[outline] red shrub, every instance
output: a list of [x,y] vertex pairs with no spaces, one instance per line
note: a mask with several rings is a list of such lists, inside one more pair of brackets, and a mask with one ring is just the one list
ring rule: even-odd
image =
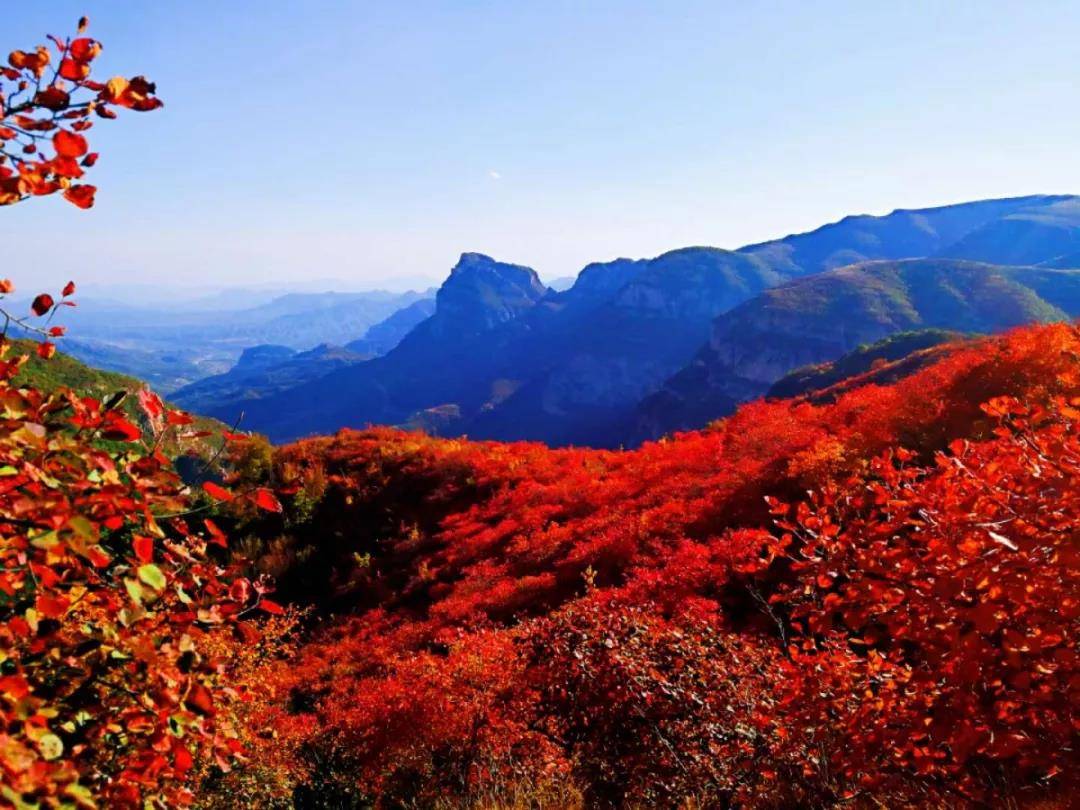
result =
[[299,491],[285,507],[292,525],[283,541],[297,560],[323,557],[332,582],[353,584],[327,606],[356,612],[334,620],[284,679],[293,688],[295,716],[307,718],[304,743],[340,758],[339,776],[376,801],[427,795],[475,796],[500,779],[535,784],[554,773],[578,785],[588,803],[736,802],[762,806],[849,801],[974,803],[994,788],[1014,794],[1057,782],[1076,761],[1077,501],[1075,399],[1080,393],[1080,333],[1072,326],[1053,324],[967,344],[898,383],[839,390],[834,402],[757,402],[711,428],[622,453],[441,440],[384,430],[298,443],[277,453],[276,473]]

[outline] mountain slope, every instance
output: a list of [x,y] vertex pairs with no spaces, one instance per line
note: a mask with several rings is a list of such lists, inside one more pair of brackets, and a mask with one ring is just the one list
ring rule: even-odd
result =
[[937,254],[953,258],[1013,265],[1035,265],[1080,251],[1080,200],[1073,198],[1052,199],[1047,204],[1022,208],[978,227],[942,250]]
[[824,272],[764,293],[715,321],[710,340],[693,361],[638,407],[637,438],[654,438],[674,430],[698,427],[731,411],[736,403],[764,395],[771,385],[793,369],[835,359],[860,346],[902,331],[931,328],[980,333],[993,332],[1026,323],[1064,320],[1080,314],[1080,272],[1037,268],[1014,268],[947,260],[927,259],[896,262],[872,262]]
[[226,373],[205,378],[184,387],[173,394],[172,399],[184,408],[201,413],[214,413],[220,411],[230,403],[245,399],[266,397],[310,382],[344,367],[364,362],[371,358],[342,347],[322,345],[305,352],[297,352],[288,347],[268,345],[245,350],[237,364]]
[[396,347],[412,329],[435,313],[435,298],[425,298],[416,301],[395,312],[385,319],[371,326],[360,339],[345,344],[345,348],[358,354],[375,355],[384,354]]
[[[29,358],[19,370],[13,381],[17,387],[27,387],[48,394],[62,388],[105,402],[117,394],[125,394],[119,405],[133,423],[141,427],[147,440],[152,443],[154,438],[151,428],[138,406],[136,394],[146,386],[145,382],[130,376],[95,368],[64,352],[58,351],[48,360],[41,359],[36,352],[36,342],[27,340],[13,340],[5,359],[22,356]],[[210,468],[216,472],[222,433],[229,428],[217,420],[193,413],[194,422],[188,432],[207,434],[178,440],[172,430],[161,444],[161,448],[169,457],[174,458],[180,471]]]
[[[833,361],[802,367],[789,372],[774,383],[765,394],[769,398],[788,398],[828,389],[844,381],[864,375],[879,368],[883,369],[915,354],[923,354],[936,347],[961,341],[964,337],[963,333],[941,329],[925,329],[914,331],[897,333],[871,344],[865,344]],[[919,363],[912,363],[907,368],[918,368]]]

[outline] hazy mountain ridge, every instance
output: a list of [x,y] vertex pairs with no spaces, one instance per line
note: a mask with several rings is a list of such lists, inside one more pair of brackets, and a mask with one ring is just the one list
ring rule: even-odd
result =
[[285,345],[300,352],[321,344],[341,345],[363,336],[367,329],[412,303],[431,297],[429,293],[375,291],[368,293],[290,293],[247,307],[243,298],[238,296],[226,310],[220,300],[214,300],[212,308],[202,309],[133,306],[92,298],[80,298],[78,308],[64,313],[64,322],[73,338],[65,345],[70,353],[91,364],[146,379],[167,394],[193,382],[230,370],[245,349],[262,344]]
[[173,399],[189,408],[201,412],[211,412],[230,402],[251,397],[260,398],[312,381],[341,368],[367,361],[394,348],[411,329],[434,311],[434,299],[424,298],[415,301],[369,328],[361,339],[352,341],[343,347],[323,344],[304,352],[283,345],[265,344],[245,349],[235,365],[226,373],[199,380],[176,391]]
[[[832,360],[860,344],[900,331],[933,327],[964,331],[990,331],[1030,320],[1053,320],[1073,311],[1071,279],[1046,266],[1009,274],[945,261],[950,253],[1026,259],[1028,264],[1062,262],[1080,232],[1080,206],[1074,197],[1041,195],[846,218],[810,232],[730,251],[705,247],[682,248],[648,260],[620,259],[587,265],[570,288],[560,292],[546,288],[531,269],[465,253],[438,292],[431,317],[421,321],[383,358],[310,375],[285,390],[278,383],[287,376],[270,374],[264,386],[252,374],[246,396],[219,399],[211,413],[225,420],[244,409],[250,426],[280,440],[370,423],[423,425],[443,435],[613,446],[678,427],[696,427],[730,410],[734,402],[765,393],[777,378],[798,366]],[[753,300],[775,302],[774,288],[799,290],[788,313],[772,304],[764,310],[777,323],[760,326],[727,317]],[[726,324],[743,342],[738,350],[746,359],[714,362],[727,343],[717,336]],[[891,276],[872,263],[940,256],[937,265],[911,265]],[[1020,247],[1001,234],[1028,233]],[[860,282],[835,284],[837,271]],[[824,276],[826,281],[800,287],[803,282]]]
[[759,258],[714,248],[685,248],[648,260],[617,260],[588,266],[571,289],[560,293],[543,288],[532,270],[465,253],[436,298],[436,314],[419,325],[386,357],[320,380],[318,389],[341,393],[328,407],[327,398],[295,390],[281,396],[312,403],[311,407],[248,401],[234,404],[250,414],[250,426],[282,439],[345,425],[407,422],[418,412],[454,404],[456,418],[440,410],[441,431],[504,438],[537,438],[554,443],[593,441],[603,429],[619,440],[609,427],[625,419],[641,396],[680,367],[707,337],[712,318],[727,308],[786,278]]

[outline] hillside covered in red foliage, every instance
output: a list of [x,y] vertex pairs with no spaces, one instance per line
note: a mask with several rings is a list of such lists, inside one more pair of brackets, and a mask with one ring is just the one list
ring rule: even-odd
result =
[[[750,403],[711,427],[622,452],[441,439],[393,430],[349,431],[272,450],[265,440],[175,410],[147,388],[129,389],[55,354],[66,329],[53,318],[74,303],[75,282],[14,308],[10,279],[0,283],[0,808],[513,808],[1076,807],[1080,684],[1080,327],[1060,323],[878,356],[881,345],[796,374],[800,397]],[[96,187],[78,182],[98,161],[84,133],[119,110],[159,110],[155,85],[142,76],[90,79],[100,47],[82,18],[73,37],[10,53],[0,73],[0,206],[57,194],[82,210],[93,207]],[[849,295],[816,295],[822,284],[897,293],[876,275],[933,274],[938,286],[914,285],[928,303],[956,305],[956,272],[932,262],[823,271],[800,289],[849,330]],[[1071,264],[1075,198],[1050,198],[1056,213],[1010,217],[982,243],[1010,244],[1010,263],[1044,264],[1028,250],[1038,234]],[[978,278],[978,329],[1063,316],[1066,310],[1030,294],[1001,298],[1002,280]],[[702,248],[716,266],[741,267],[752,288],[778,281],[755,258]],[[753,250],[825,267],[836,246],[820,256],[767,242]],[[510,267],[529,308],[548,295],[531,269]],[[1069,276],[1042,268],[1012,268],[1060,294]],[[630,323],[612,309],[592,334],[608,338]],[[698,305],[703,282],[728,278],[683,266]],[[473,394],[461,363],[446,362],[447,384]],[[744,318],[720,331],[756,351]],[[924,238],[935,233],[922,213],[896,212]],[[959,241],[961,259],[979,259],[977,228]],[[497,262],[474,255],[463,261],[486,276]],[[504,321],[504,308],[481,307],[480,320]],[[866,309],[869,334],[880,332],[877,306]],[[408,394],[415,383],[394,370],[390,380]],[[561,321],[558,333],[578,342],[582,331]],[[847,218],[837,227],[866,228],[868,218]],[[356,409],[341,395],[317,404]],[[663,330],[644,318],[646,343]],[[35,344],[7,339],[15,326]],[[783,304],[795,286],[766,296]]]
[[832,396],[752,403],[712,427],[622,453],[437,439],[389,430],[349,431],[281,448],[273,462],[286,510],[248,523],[248,546],[262,572],[278,577],[280,596],[313,605],[323,622],[296,660],[272,673],[279,699],[261,714],[271,745],[262,763],[297,775],[297,807],[403,806],[405,802],[558,806],[957,806],[1058,801],[1077,762],[1080,474],[1080,329],[1059,323],[954,346],[936,362],[887,385],[847,383]]

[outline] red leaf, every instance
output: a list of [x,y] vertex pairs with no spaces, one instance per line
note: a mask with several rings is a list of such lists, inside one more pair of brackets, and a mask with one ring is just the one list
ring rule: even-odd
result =
[[153,558],[153,538],[146,536],[135,536],[133,539],[133,549],[138,560],[143,563],[150,563]]
[[93,566],[97,568],[105,568],[110,564],[111,558],[102,550],[100,546],[94,546],[87,550],[86,555]]
[[0,294],[8,294],[14,291],[14,286],[10,279],[0,279]]
[[72,41],[70,45],[69,51],[73,59],[81,63],[89,62],[97,56],[101,50],[101,45],[97,41],[90,38],[79,38]]
[[84,173],[77,162],[71,158],[57,157],[52,162],[53,171],[57,175],[71,179],[77,179],[83,176]]
[[137,395],[139,406],[150,419],[155,422],[161,418],[165,410],[163,403],[160,399],[154,392],[147,388],[142,388]]
[[227,547],[227,535],[210,519],[203,520],[207,530],[211,536],[211,542],[224,548]]
[[188,705],[197,712],[201,714],[208,715],[213,713],[213,705],[212,696],[205,686],[197,683],[192,686],[185,700]]
[[39,614],[46,618],[60,618],[65,614],[70,604],[68,599],[63,596],[54,597],[43,593],[36,598],[36,608]]
[[221,501],[228,502],[233,500],[235,496],[231,491],[213,482],[207,481],[202,486],[206,493],[216,500]]
[[136,441],[142,437],[142,433],[140,429],[115,411],[109,411],[102,432],[102,437],[108,440],[130,442]]
[[47,331],[51,337],[60,337],[64,335],[66,331],[66,328],[61,326],[53,326]]
[[186,774],[193,766],[193,757],[186,747],[178,741],[174,741],[173,752],[173,756],[174,768],[178,774]]
[[56,85],[46,88],[35,95],[34,102],[54,112],[66,109],[69,106],[70,98],[69,94]]
[[75,293],[76,287],[75,283],[73,281],[69,281],[64,287],[62,291],[62,297],[68,297]]
[[61,61],[59,75],[63,78],[75,82],[80,82],[89,76],[91,70],[89,65],[85,63],[81,63],[73,59],[66,58]]
[[88,145],[86,139],[82,135],[61,129],[53,137],[53,145],[58,155],[65,157],[77,158],[86,154],[88,150]]
[[255,490],[252,496],[253,502],[259,507],[267,511],[278,513],[282,512],[282,505],[272,492],[265,488],[260,488]]
[[184,412],[176,410],[169,410],[166,414],[166,422],[170,425],[185,425],[194,423],[194,418]]
[[56,354],[56,345],[48,341],[44,341],[37,345],[36,351],[39,357],[46,360],[50,359]]
[[92,207],[94,203],[94,198],[96,191],[96,186],[85,184],[71,186],[63,192],[63,198],[84,210]]
[[31,309],[34,315],[38,316],[42,316],[49,312],[53,307],[55,303],[51,295],[44,293],[37,296],[32,302]]
[[252,591],[251,583],[245,578],[240,578],[233,581],[229,589],[230,596],[236,603],[245,604],[249,601]]
[[264,598],[258,603],[257,607],[268,613],[275,615],[284,615],[285,609],[280,604],[268,599]]

